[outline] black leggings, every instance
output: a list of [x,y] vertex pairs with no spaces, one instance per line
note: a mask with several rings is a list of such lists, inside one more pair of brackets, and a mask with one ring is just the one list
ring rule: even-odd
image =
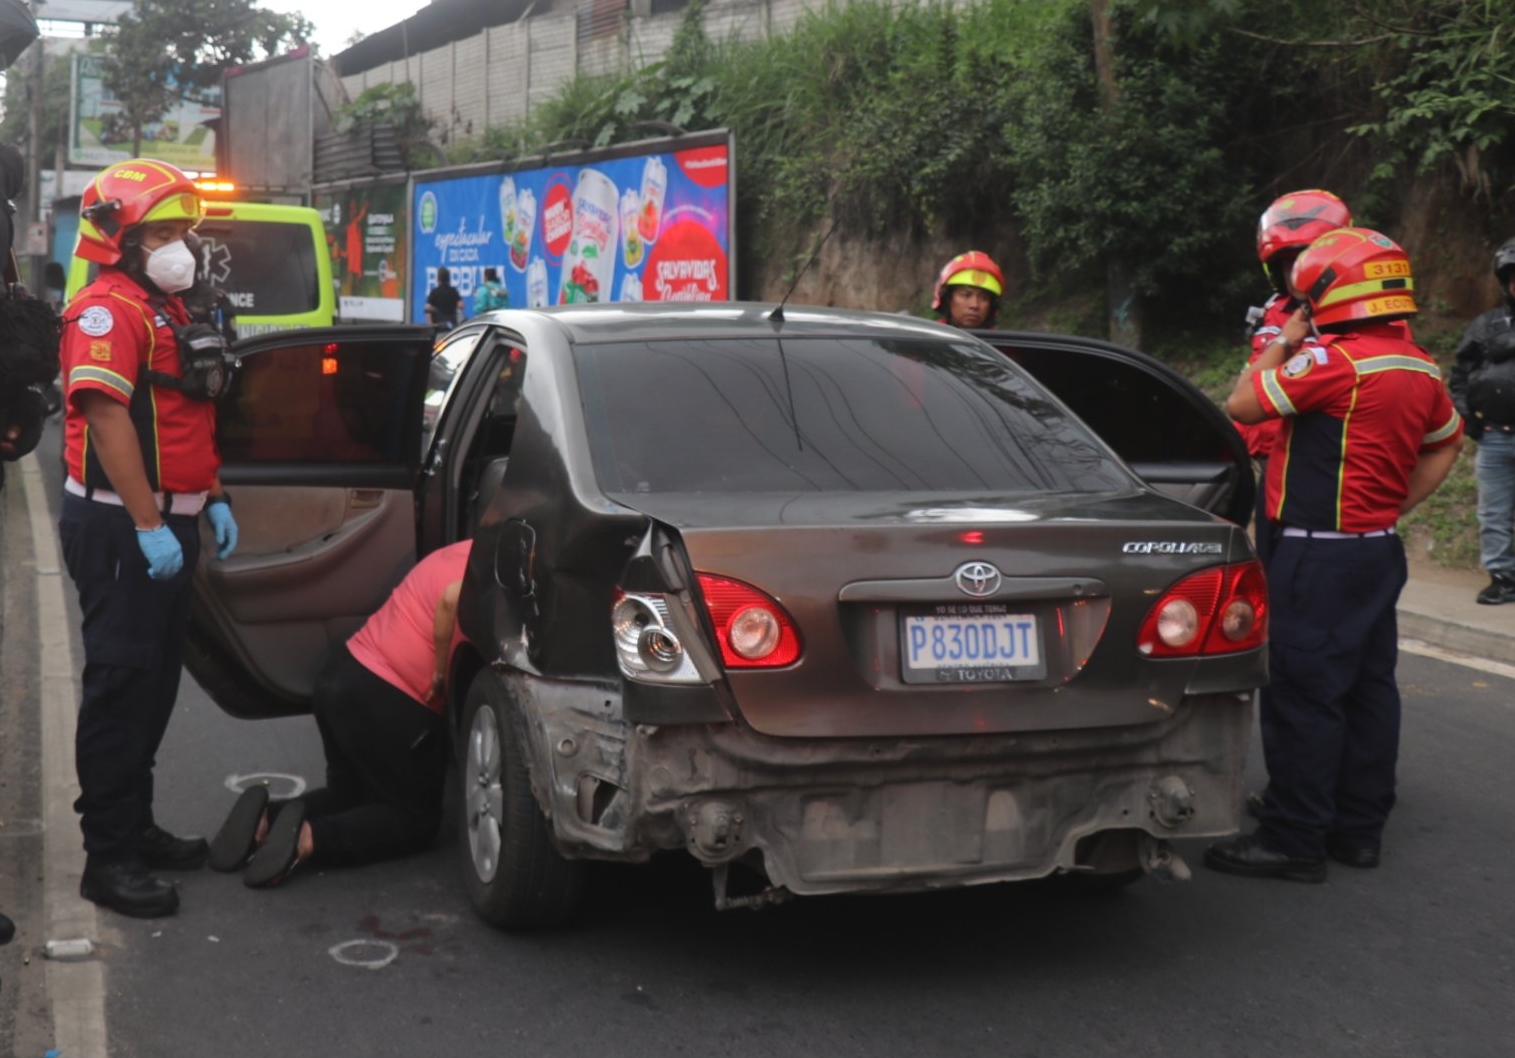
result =
[[367,669],[342,645],[317,680],[314,692],[314,709],[326,756],[326,786],[302,795],[315,846],[314,863],[333,866],[353,866],[414,853],[430,846],[438,834],[447,757],[442,717]]

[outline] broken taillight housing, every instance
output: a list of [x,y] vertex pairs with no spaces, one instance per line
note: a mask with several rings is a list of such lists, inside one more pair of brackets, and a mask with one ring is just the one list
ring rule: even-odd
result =
[[1184,577],[1165,591],[1142,622],[1137,639],[1138,650],[1151,657],[1175,657],[1226,654],[1254,649],[1266,642],[1267,596],[1265,576],[1260,562],[1256,561],[1208,568]]
[[620,669],[625,676],[645,682],[670,683],[699,683],[702,679],[684,647],[681,636],[671,625],[667,600],[662,593],[632,593],[616,590],[611,615],[613,640]]

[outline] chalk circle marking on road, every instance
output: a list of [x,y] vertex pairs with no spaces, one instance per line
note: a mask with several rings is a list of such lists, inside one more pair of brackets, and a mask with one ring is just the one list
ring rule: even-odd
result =
[[386,941],[367,939],[356,939],[336,944],[328,950],[329,955],[337,962],[344,965],[373,970],[383,969],[398,957],[399,949],[397,945]]
[[279,773],[252,773],[245,775],[231,774],[225,781],[225,786],[234,793],[240,793],[255,785],[268,784],[270,800],[285,800],[300,796],[307,788],[306,780],[301,776]]

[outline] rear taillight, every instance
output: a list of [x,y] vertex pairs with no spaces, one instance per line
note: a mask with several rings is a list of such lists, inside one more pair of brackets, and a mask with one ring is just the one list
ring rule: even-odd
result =
[[667,599],[660,593],[629,593],[618,589],[614,597],[611,616],[613,642],[621,671],[627,677],[648,683],[693,683],[702,682],[696,667],[687,654],[679,635],[672,625]]
[[772,668],[790,665],[800,657],[801,646],[797,628],[787,613],[777,601],[751,585],[712,574],[701,572],[698,577],[707,612],[713,624],[724,664],[729,668]]
[[1256,561],[1206,569],[1185,577],[1167,590],[1149,612],[1138,633],[1137,646],[1142,653],[1154,657],[1196,656],[1232,653],[1258,648],[1265,642],[1267,618],[1266,582],[1261,563]]

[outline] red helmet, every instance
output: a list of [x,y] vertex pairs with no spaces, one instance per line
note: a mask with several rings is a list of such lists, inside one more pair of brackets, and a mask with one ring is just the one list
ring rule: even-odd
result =
[[82,194],[76,255],[104,265],[115,265],[122,259],[121,238],[131,229],[145,223],[167,220],[187,220],[196,226],[203,216],[203,202],[193,182],[178,168],[166,162],[140,158],[113,164],[100,172]]
[[944,302],[944,291],[947,286],[960,285],[972,286],[986,290],[996,297],[1003,295],[1005,283],[1004,275],[998,265],[985,253],[978,251],[970,251],[953,257],[941,270],[933,295],[932,310],[941,310]]
[[1295,261],[1291,279],[1310,306],[1316,325],[1347,324],[1358,321],[1400,319],[1418,312],[1413,295],[1414,283],[1410,262],[1404,250],[1392,240],[1371,229],[1346,227],[1332,231],[1315,240]]
[[1331,192],[1320,190],[1303,190],[1286,195],[1276,200],[1264,211],[1259,220],[1257,235],[1258,258],[1265,264],[1279,252],[1290,249],[1302,250],[1326,232],[1352,226],[1351,213],[1343,201]]

